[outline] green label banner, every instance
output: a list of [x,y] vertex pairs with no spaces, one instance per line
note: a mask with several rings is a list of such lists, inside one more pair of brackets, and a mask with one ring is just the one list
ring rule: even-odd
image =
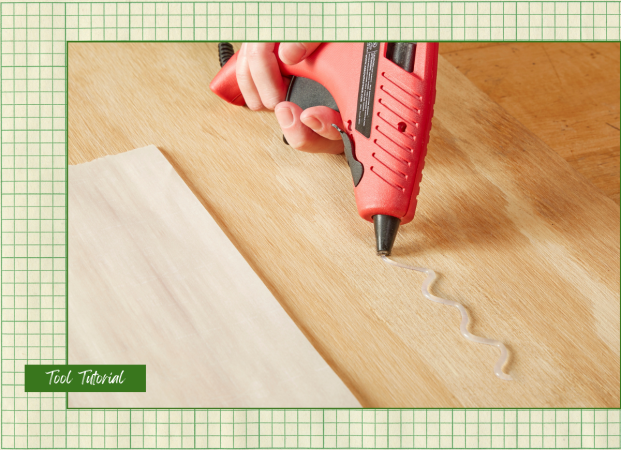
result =
[[25,392],[146,392],[146,365],[25,365]]

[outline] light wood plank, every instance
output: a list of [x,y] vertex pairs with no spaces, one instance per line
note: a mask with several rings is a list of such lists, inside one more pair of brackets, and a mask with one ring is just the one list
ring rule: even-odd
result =
[[274,407],[278,408],[333,407],[360,407],[359,403],[311,345],[156,147],[150,146],[69,168],[69,364],[146,364],[146,392],[74,392],[69,395],[69,406],[83,408],[149,408],[154,407],[193,408]]

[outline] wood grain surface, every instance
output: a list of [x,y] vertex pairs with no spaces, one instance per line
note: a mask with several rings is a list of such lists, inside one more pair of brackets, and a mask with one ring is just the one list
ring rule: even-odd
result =
[[484,43],[440,43],[440,53],[478,87],[568,162],[604,193],[619,204],[620,132],[619,98],[620,94],[620,43]]
[[273,112],[255,112],[223,103],[207,89],[218,68],[215,44],[193,43],[149,44],[73,43],[69,45],[69,162],[74,164],[152,144],[158,146],[302,331],[365,407],[619,407],[619,207],[451,65],[440,57],[435,113],[416,219],[400,231],[393,255],[399,262],[432,268],[442,275],[433,290],[438,295],[464,303],[472,316],[471,332],[503,341],[512,353],[506,369],[515,379],[508,383],[497,378],[491,369],[498,356],[498,349],[468,342],[459,335],[459,311],[427,301],[419,292],[424,276],[385,265],[375,254],[372,225],[357,217],[350,174],[343,155],[304,154],[284,145]]

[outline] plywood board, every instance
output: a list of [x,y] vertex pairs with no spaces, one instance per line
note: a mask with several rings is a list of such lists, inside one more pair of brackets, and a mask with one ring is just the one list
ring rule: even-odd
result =
[[71,167],[69,177],[69,364],[147,364],[147,389],[145,393],[70,393],[69,407],[319,407],[360,407],[359,403],[308,341],[156,147],[151,146]]

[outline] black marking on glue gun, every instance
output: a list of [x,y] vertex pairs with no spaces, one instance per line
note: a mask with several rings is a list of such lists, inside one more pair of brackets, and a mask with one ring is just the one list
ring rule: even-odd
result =
[[364,172],[364,168],[362,164],[355,158],[354,153],[353,142],[347,133],[339,128],[336,124],[331,124],[341,135],[344,145],[344,150],[352,175],[354,183],[354,187],[358,185],[362,177]]

